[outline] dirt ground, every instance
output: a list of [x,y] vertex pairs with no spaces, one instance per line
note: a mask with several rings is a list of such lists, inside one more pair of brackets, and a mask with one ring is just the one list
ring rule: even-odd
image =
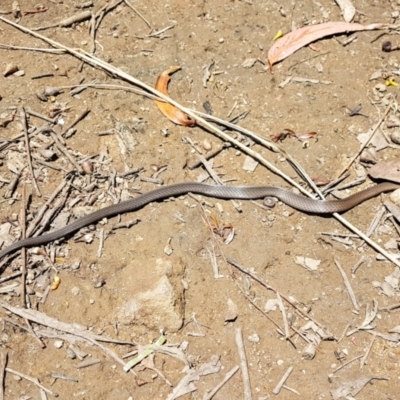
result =
[[[96,237],[90,245],[70,238],[46,249],[57,252],[55,260],[61,282],[42,305],[39,295],[45,289],[28,280],[28,295],[31,307],[64,322],[81,324],[97,334],[145,346],[159,338],[163,326],[148,328],[143,320],[130,325],[119,322],[116,307],[120,291],[130,289],[121,276],[133,259],[151,268],[157,258],[180,260],[184,268],[184,326],[176,332],[164,332],[169,345],[187,342],[186,355],[196,370],[216,354],[224,368],[195,382],[197,390],[180,398],[200,399],[240,363],[235,333],[241,327],[253,399],[274,398],[273,390],[290,366],[293,370],[285,384],[299,393],[283,388],[276,398],[329,399],[335,389],[363,377],[386,377],[366,385],[356,399],[400,399],[400,348],[397,340],[388,340],[364,330],[337,340],[364,321],[366,309],[376,301],[379,307],[374,331],[384,334],[400,324],[399,308],[387,311],[381,309],[399,303],[398,289],[390,298],[376,284],[395,271],[393,263],[377,260],[377,252],[352,235],[343,244],[325,232],[347,235],[352,233],[332,216],[306,215],[280,203],[268,212],[249,201],[238,201],[241,213],[228,201],[207,198],[214,208],[199,203],[187,195],[174,201],[155,203],[120,218],[124,221],[138,217],[141,221],[128,229],[119,229],[105,239],[102,255],[98,254],[99,241]],[[382,32],[372,31],[322,39],[300,50],[269,71],[265,60],[275,34],[317,23],[343,20],[335,2],[250,0],[194,1],[166,0],[162,2],[150,1],[132,3],[153,29],[123,2],[104,16],[96,32],[96,56],[151,86],[162,71],[176,64],[183,68],[172,76],[169,94],[184,106],[205,112],[202,105],[208,100],[214,115],[227,121],[245,111],[250,113],[238,124],[268,139],[288,128],[296,132],[318,132],[318,139],[304,143],[289,137],[280,144],[313,178],[330,181],[359,150],[358,134],[368,132],[385,112],[385,104],[374,102],[377,84],[387,94],[397,95],[398,86],[385,86],[384,78],[370,79],[376,71],[399,71],[398,53],[382,53],[382,42],[389,39],[397,46],[398,35],[377,37]],[[151,99],[121,90],[90,88],[72,96],[68,88],[82,81],[106,84],[125,84],[120,80],[69,55],[0,48],[1,70],[13,64],[25,73],[0,78],[0,117],[4,119],[18,106],[51,117],[55,104],[62,108],[60,132],[87,108],[91,112],[76,125],[76,132],[65,138],[65,146],[79,163],[85,158],[93,161],[94,173],[76,178],[93,186],[95,196],[90,211],[112,203],[125,191],[133,196],[155,188],[159,185],[141,180],[152,176],[159,167],[167,166],[158,176],[166,184],[199,180],[204,168],[187,168],[196,157],[187,137],[203,151],[220,146],[221,140],[199,127],[179,127],[163,117]],[[95,346],[78,342],[77,346],[101,363],[78,369],[81,360],[68,357],[67,343],[57,349],[57,338],[44,338],[45,349],[24,328],[26,321],[2,310],[1,354],[9,353],[7,367],[39,379],[41,383],[64,399],[166,399],[173,389],[154,370],[135,368],[137,374],[123,372],[122,366]],[[55,157],[46,161],[59,170],[34,161],[33,166],[42,197],[37,197],[29,168],[24,168],[12,198],[4,198],[16,171],[27,164],[24,137],[11,142],[0,151],[0,223],[11,221],[16,225],[24,190],[32,196],[28,206],[28,223],[73,167],[57,149]],[[280,308],[265,315],[254,304],[263,311],[267,301],[277,295],[226,263],[225,258],[232,259],[286,296],[298,301],[298,305],[336,338],[320,342],[312,361],[302,356],[306,343],[297,333],[307,321],[285,301],[286,314],[292,321],[291,340],[286,340],[271,320],[284,329]],[[227,184],[291,186],[261,164],[251,173],[243,168],[246,156],[236,148],[223,149],[213,160],[213,168]],[[47,1],[42,2],[47,12],[24,15],[18,23],[31,29],[51,25],[80,12],[77,1]],[[400,1],[355,1],[357,23],[393,23],[400,10]],[[68,27],[52,27],[39,33],[72,48],[92,49],[88,20]],[[6,371],[4,387],[4,399],[40,399],[39,387]],[[0,43],[28,48],[49,48],[48,44],[0,21]],[[344,217],[362,231],[366,231],[383,201],[378,196],[345,213]],[[175,388],[185,375],[183,362],[167,355],[156,354],[155,365]],[[283,157],[249,141],[251,148],[299,183],[300,178]],[[213,399],[243,399],[243,378],[239,370],[216,394]],[[236,232],[233,240],[227,245],[204,224],[204,214],[221,225],[230,223]],[[0,127],[0,145],[23,132],[18,112],[13,121]],[[128,128],[135,144],[130,154],[123,154],[114,129],[122,124]],[[387,218],[371,237],[382,246],[398,235]],[[356,312],[334,260],[342,264],[360,306]],[[30,139],[32,154],[40,153],[51,139],[44,133]],[[65,87],[60,94],[41,102],[36,93],[47,87]],[[399,158],[397,148],[387,148],[377,153],[378,161],[393,161]],[[312,272],[295,263],[298,256],[321,261],[317,269]],[[92,193],[72,191],[65,207],[69,211],[86,203],[71,204],[78,194],[84,200]],[[1,291],[2,300],[14,305],[22,304],[17,292]],[[2,278],[18,270],[22,264],[20,256],[2,270]],[[44,257],[27,262],[30,269],[44,270],[50,265]],[[136,347],[104,343],[121,357]],[[151,272],[142,268],[139,273],[132,269],[131,280],[151,280]],[[221,278],[215,280],[208,251],[215,252]],[[226,322],[229,301],[237,306],[237,319]],[[361,357],[370,349],[361,370],[359,358],[334,374],[336,368],[357,357]],[[38,2],[20,0],[21,11],[34,10]],[[134,179],[117,178],[128,169],[141,169]],[[42,126],[45,121],[29,115],[29,128]],[[212,78],[203,86],[204,68],[211,65]],[[11,11],[12,0],[1,1],[0,11]],[[309,79],[304,81],[279,85],[291,76]],[[349,116],[349,110],[362,103],[361,115]],[[108,2],[102,1],[88,9],[95,13]],[[350,270],[364,256],[365,260],[353,275]],[[258,60],[249,69],[243,65],[249,58]],[[54,379],[53,374],[61,374],[76,380]],[[353,166],[347,182],[357,178]],[[369,179],[355,191],[372,185]],[[351,36],[357,37],[350,44],[342,45]],[[168,27],[161,35],[148,35]],[[173,255],[164,254],[168,243]],[[20,283],[19,278],[1,284]],[[49,269],[46,276],[52,279],[54,271]],[[2,16],[16,22],[10,13]],[[383,132],[392,132],[383,124]]]

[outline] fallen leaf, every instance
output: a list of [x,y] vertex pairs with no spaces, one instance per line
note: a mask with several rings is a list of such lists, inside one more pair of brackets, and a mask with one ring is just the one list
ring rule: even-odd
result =
[[342,12],[343,17],[346,22],[350,22],[354,17],[356,12],[356,10],[354,6],[350,0],[335,0]]
[[[171,104],[166,102],[158,101],[154,101],[159,109],[168,119],[176,124],[186,126],[194,126],[196,122],[186,114]],[[168,96],[168,84],[170,80],[170,74],[171,74],[177,71],[182,68],[179,66],[175,66],[166,70],[160,74],[155,85],[155,89]]]
[[343,33],[357,31],[382,29],[383,25],[381,24],[376,24],[364,25],[355,23],[339,22],[328,22],[325,23],[307,26],[304,27],[291,32],[279,39],[270,49],[268,53],[268,62],[272,72],[272,65],[286,58],[301,48],[323,37]]
[[400,184],[400,161],[382,161],[372,167],[368,171],[368,175],[374,179],[380,179],[392,181]]

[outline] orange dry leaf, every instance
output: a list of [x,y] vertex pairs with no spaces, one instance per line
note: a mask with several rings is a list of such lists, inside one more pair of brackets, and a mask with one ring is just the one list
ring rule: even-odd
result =
[[270,49],[268,53],[268,62],[272,72],[272,65],[286,58],[301,48],[318,39],[327,36],[349,32],[357,31],[381,29],[384,27],[383,24],[377,24],[363,25],[355,23],[339,22],[329,22],[304,27],[291,32],[285,35],[274,44]]
[[[182,111],[171,104],[166,102],[156,101],[155,102],[160,111],[170,120],[178,125],[191,126],[195,126],[195,121]],[[168,96],[168,84],[171,79],[169,75],[175,72],[181,68],[180,66],[174,66],[161,73],[158,78],[155,87],[155,89]]]

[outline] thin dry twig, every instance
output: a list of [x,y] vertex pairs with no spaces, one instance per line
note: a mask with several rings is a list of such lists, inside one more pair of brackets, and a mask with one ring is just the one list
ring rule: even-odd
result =
[[5,369],[7,373],[8,372],[18,376],[33,383],[37,386],[43,390],[47,393],[55,397],[58,397],[58,394],[52,391],[41,384],[37,378],[34,378],[20,372],[14,370],[8,367]]
[[251,388],[250,383],[249,373],[247,365],[247,361],[244,346],[242,335],[242,332],[240,328],[236,328],[235,333],[235,338],[238,349],[239,356],[240,360],[240,366],[241,370],[244,389],[244,400],[252,400]]
[[378,130],[380,126],[388,114],[390,110],[391,110],[394,103],[394,100],[392,99],[382,116],[373,129],[369,137],[363,144],[358,151],[344,168],[337,174],[337,178],[338,178],[344,173],[348,170],[355,160],[357,159],[364,149],[371,141]]
[[102,344],[98,342],[100,341],[116,343],[122,343],[118,341],[97,335],[95,335],[81,327],[59,321],[40,312],[32,309],[21,309],[13,306],[1,300],[0,301],[0,306],[23,318],[30,320],[42,325],[80,337],[89,342],[95,345],[105,352],[108,356],[112,358],[122,365],[125,365],[124,360],[119,357],[115,352]]
[[[278,292],[276,289],[259,278],[254,274],[240,265],[235,261],[231,259],[226,259],[227,262],[232,265],[238,269],[242,272],[249,276],[267,289],[272,291],[277,294]],[[326,328],[310,315],[305,312],[299,307],[294,303],[286,296],[281,293],[279,293],[282,298],[294,308],[306,319],[313,321],[317,325],[324,330],[329,337],[334,338],[334,336],[328,332]]]
[[278,395],[281,389],[284,385],[289,376],[292,372],[293,371],[293,367],[289,367],[279,382],[273,390],[273,394]]
[[20,119],[22,123],[25,137],[25,145],[27,156],[27,161],[31,176],[32,181],[35,188],[36,194],[39,197],[41,197],[41,193],[36,180],[32,164],[32,159],[30,150],[29,139],[27,123],[26,118],[26,114],[23,106],[20,109]]
[[331,375],[335,374],[337,372],[348,365],[359,359],[363,357],[363,355],[360,355],[356,357],[343,364],[333,371]]
[[124,0],[125,4],[133,10],[146,24],[150,29],[154,29],[153,28],[151,25],[139,11],[134,7],[133,6],[128,0]]
[[[27,259],[26,248],[23,247],[21,250],[22,265],[21,270],[21,305],[23,308],[27,308],[26,299],[27,301],[26,292],[26,280],[27,268],[26,270]],[[22,239],[26,239],[26,208],[28,203],[26,196],[26,186],[24,183],[22,193],[23,191],[23,199],[22,204],[20,225],[22,229]]]
[[64,178],[63,180],[54,191],[46,202],[40,209],[36,214],[34,219],[31,222],[27,229],[26,234],[27,237],[30,237],[33,233],[39,224],[43,217],[45,213],[48,209],[50,205],[54,200],[64,189],[68,184],[68,189],[69,191],[70,183],[68,178]]
[[203,396],[203,400],[211,400],[214,396],[229,380],[239,369],[239,366],[237,366],[233,368],[228,372],[227,372],[224,379],[211,391],[207,393]]
[[346,274],[338,261],[335,259],[334,261],[339,271],[342,276],[344,283],[348,292],[350,298],[353,304],[354,308],[358,311],[360,309],[356,298],[354,292],[348,279]]
[[65,54],[66,52],[65,50],[55,49],[34,48],[25,47],[10,45],[0,43],[0,48],[12,50],[34,51],[56,54]]
[[0,374],[0,400],[4,400],[4,391],[5,381],[4,383],[5,377],[5,370],[7,366],[8,358],[8,351],[5,351],[1,353],[1,357]]
[[373,345],[376,338],[376,335],[373,335],[373,337],[370,343],[370,344],[364,354],[360,361],[360,369],[362,370],[368,356],[371,350]]

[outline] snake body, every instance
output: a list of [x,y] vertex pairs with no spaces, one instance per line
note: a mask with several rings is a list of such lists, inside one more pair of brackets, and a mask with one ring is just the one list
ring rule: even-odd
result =
[[400,187],[398,184],[387,182],[376,185],[340,200],[334,201],[315,200],[298,195],[282,188],[271,186],[230,186],[212,185],[192,182],[175,184],[159,188],[145,193],[135,198],[103,208],[76,220],[62,228],[36,237],[32,237],[17,241],[0,252],[0,259],[9,254],[21,248],[43,245],[66,236],[84,227],[94,223],[102,219],[137,210],[150,203],[172,197],[180,196],[189,193],[194,193],[222,199],[240,199],[247,200],[268,197],[275,197],[284,203],[300,211],[315,214],[328,214],[344,212],[367,200],[384,192],[392,191]]

